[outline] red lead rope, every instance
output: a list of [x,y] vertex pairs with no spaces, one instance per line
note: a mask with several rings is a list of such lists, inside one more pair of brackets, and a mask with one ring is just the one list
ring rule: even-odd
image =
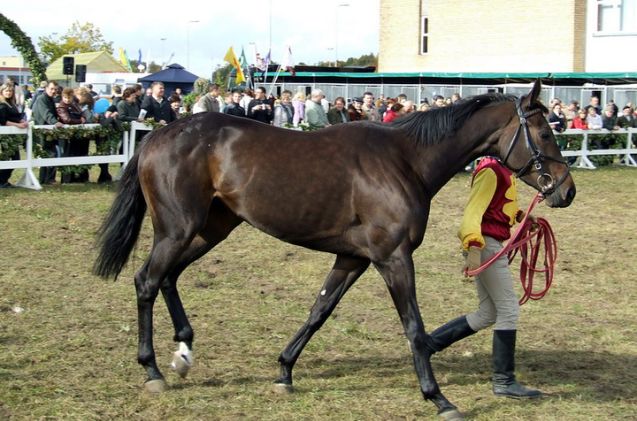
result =
[[[479,274],[496,260],[506,253],[510,264],[519,252],[522,260],[520,267],[520,279],[524,293],[519,302],[521,306],[530,299],[539,300],[547,293],[552,283],[555,263],[557,259],[557,243],[552,229],[548,221],[543,218],[537,218],[536,226],[528,219],[534,207],[543,200],[543,196],[539,193],[530,204],[523,220],[518,227],[507,244],[497,253],[491,257],[477,269],[465,272],[469,276],[474,276]],[[539,291],[534,291],[533,285],[535,273],[545,273],[545,287]],[[537,264],[543,244],[544,256],[543,268],[538,268]]]

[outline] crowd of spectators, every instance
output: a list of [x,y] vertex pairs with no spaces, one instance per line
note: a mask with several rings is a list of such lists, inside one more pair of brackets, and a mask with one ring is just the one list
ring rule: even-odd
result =
[[[320,89],[313,89],[307,98],[302,90],[294,94],[288,90],[282,91],[279,98],[267,94],[265,87],[230,91],[222,96],[220,86],[211,83],[206,94],[199,97],[192,109],[192,113],[217,112],[252,119],[279,127],[316,129],[338,124],[364,120],[381,123],[388,123],[407,114],[448,106],[461,99],[457,92],[448,98],[436,94],[429,103],[427,99],[418,106],[403,93],[394,98],[375,97],[372,92],[365,92],[348,100],[339,96],[330,101]],[[158,124],[167,124],[179,118],[184,110],[183,95],[179,88],[166,98],[164,83],[156,82],[144,91],[140,84],[122,90],[119,86],[114,86],[110,105],[105,112],[98,114],[94,112],[95,101],[99,98],[90,84],[74,89],[60,87],[55,81],[43,82],[34,93],[9,81],[0,87],[0,125],[26,126],[29,114],[33,124],[61,126],[89,123],[99,123],[105,126],[121,127],[122,122],[143,121],[151,118]],[[611,101],[602,109],[598,97],[593,96],[589,104],[583,107],[575,100],[566,105],[558,98],[551,100],[547,119],[552,129],[559,133],[567,129],[601,129],[637,128],[637,117],[633,104],[627,104],[621,110]],[[88,140],[70,141],[41,141],[42,152],[49,157],[72,156],[84,156],[88,154]],[[55,183],[56,167],[42,167],[40,171],[40,184]],[[62,182],[88,182],[88,171],[61,178]],[[100,164],[99,182],[112,181],[106,164]],[[0,187],[11,187],[8,181],[12,170],[1,170],[0,175]]]

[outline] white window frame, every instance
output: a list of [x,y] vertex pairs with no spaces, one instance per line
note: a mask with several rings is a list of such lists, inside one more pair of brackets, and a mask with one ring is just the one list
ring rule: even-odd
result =
[[[624,12],[624,0],[596,0],[594,3],[595,7],[594,11],[595,15],[595,30],[593,34],[595,36],[606,36],[629,35],[637,35],[637,31],[633,30],[627,30],[622,27],[622,19]],[[619,21],[617,24],[618,30],[605,30],[599,28],[600,22],[599,23],[600,15],[600,6],[610,6],[619,9],[618,17]]]
[[419,44],[420,48],[419,55],[427,55],[429,52],[429,34],[428,30],[429,24],[427,15],[423,15],[421,18],[421,36]]

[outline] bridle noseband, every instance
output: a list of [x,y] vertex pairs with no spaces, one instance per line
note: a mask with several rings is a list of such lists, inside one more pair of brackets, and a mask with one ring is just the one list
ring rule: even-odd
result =
[[[510,143],[502,163],[505,165],[518,140],[521,127],[523,130],[527,148],[530,149],[531,156],[526,164],[519,170],[515,171],[518,178],[519,178],[529,173],[532,167],[540,174],[537,179],[537,183],[545,197],[553,193],[564,181],[569,174],[569,167],[567,162],[561,159],[557,159],[543,154],[531,140],[530,131],[526,120],[530,117],[543,111],[537,108],[524,112],[521,107],[521,98],[517,98],[515,102],[516,109],[520,123]],[[566,166],[566,171],[560,179],[555,183],[550,173],[544,169],[546,160],[557,162]]]

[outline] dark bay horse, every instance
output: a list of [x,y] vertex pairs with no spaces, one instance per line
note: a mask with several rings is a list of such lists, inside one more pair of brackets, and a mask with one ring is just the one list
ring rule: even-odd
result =
[[441,394],[430,364],[432,351],[416,298],[412,253],[423,241],[432,197],[472,160],[484,155],[496,155],[525,182],[544,193],[549,207],[567,207],[575,197],[575,186],[545,117],[546,109],[537,99],[541,87],[537,81],[529,94],[519,99],[499,94],[479,95],[447,108],[412,114],[389,125],[361,122],[345,124],[307,133],[272,127],[254,121],[216,113],[201,113],[175,122],[151,133],[126,168],[115,201],[99,232],[99,252],[93,273],[106,278],[119,275],[136,241],[147,209],[151,215],[155,239],[149,256],[135,276],[139,330],[138,362],[148,371],[147,390],[162,391],[166,384],[157,364],[153,347],[153,305],[160,290],[172,319],[179,348],[173,359],[173,368],[184,377],[192,363],[193,334],[175,284],[183,270],[223,240],[243,221],[288,243],[335,254],[337,258],[318,295],[307,320],[279,356],[280,376],[274,384],[291,390],[293,365],[314,333],[322,326],[342,297],[371,263],[385,280],[411,346],[416,371],[424,398],[433,402],[444,417],[461,417],[457,409]]

